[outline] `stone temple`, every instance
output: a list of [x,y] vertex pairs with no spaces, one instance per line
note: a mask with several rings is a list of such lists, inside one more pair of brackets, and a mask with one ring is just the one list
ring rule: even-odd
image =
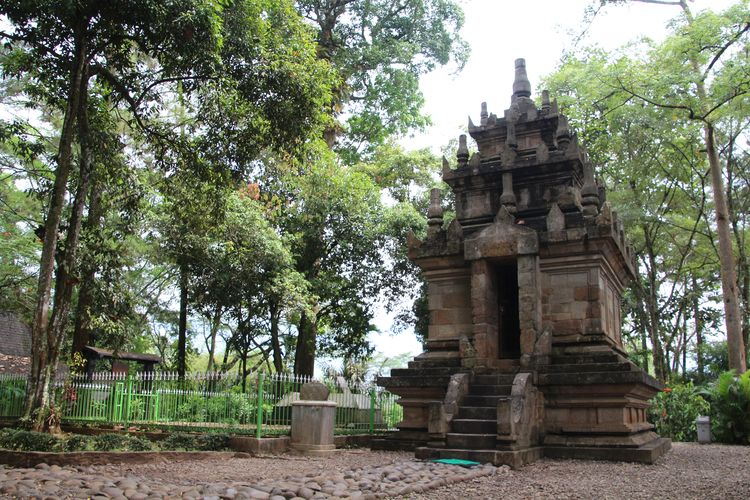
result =
[[624,288],[636,275],[634,255],[624,238],[622,226],[595,177],[594,168],[558,106],[543,91],[539,108],[532,99],[524,59],[517,59],[510,107],[499,118],[482,104],[479,125],[469,122],[469,133],[479,147],[470,157],[465,136],[460,136],[456,167],[444,159],[442,176],[455,197],[455,219],[445,224],[439,190],[432,190],[426,239],[409,236],[409,256],[421,269],[428,285],[429,329],[425,350],[403,369],[396,369],[377,383],[400,396],[405,415],[398,431],[374,443],[373,447],[414,449],[418,458],[457,458],[519,466],[542,456],[652,462],[670,448],[670,441],[659,437],[645,417],[649,401],[663,386],[628,359],[622,344],[620,302]]

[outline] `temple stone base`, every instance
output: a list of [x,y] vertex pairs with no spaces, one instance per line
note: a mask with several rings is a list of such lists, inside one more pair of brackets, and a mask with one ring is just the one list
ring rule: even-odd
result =
[[371,450],[392,450],[413,451],[417,448],[426,445],[430,440],[428,431],[412,431],[401,430],[388,433],[381,437],[372,439],[370,443]]
[[645,444],[637,447],[579,446],[544,446],[544,457],[555,458],[611,461],[639,462],[638,463],[652,464],[671,449],[671,440],[665,438],[657,437]]
[[427,447],[423,447],[415,449],[415,457],[419,459],[430,460],[445,458],[452,458],[475,461],[482,463],[491,463],[496,466],[507,465],[516,469],[533,462],[543,457],[545,448],[541,447],[535,447],[518,450],[478,450],[456,449],[439,449]]

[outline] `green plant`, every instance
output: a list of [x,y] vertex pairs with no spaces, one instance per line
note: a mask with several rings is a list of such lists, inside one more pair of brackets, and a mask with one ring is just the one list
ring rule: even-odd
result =
[[144,400],[139,398],[133,398],[129,401],[128,412],[128,420],[133,421],[143,420],[145,417],[145,413],[146,405]]
[[62,441],[61,445],[62,451],[68,452],[81,451],[87,451],[93,449],[93,441],[92,437],[85,435],[74,435]]
[[189,434],[179,433],[172,433],[160,443],[161,449],[170,450],[193,450],[199,448],[195,436]]
[[195,440],[197,449],[204,451],[218,451],[226,449],[229,447],[229,436],[225,434],[217,434],[210,433],[206,434],[202,434],[197,436]]
[[721,374],[715,382],[703,393],[708,397],[711,407],[711,423],[713,433],[717,441],[728,443],[743,444],[750,444],[750,370],[738,376],[733,370]]
[[147,439],[142,438],[135,436],[129,436],[127,447],[129,451],[149,451],[153,450],[153,446],[152,442]]
[[19,451],[40,451],[45,452],[54,451],[58,446],[58,440],[53,436],[47,433],[42,433],[18,429],[3,429],[0,433],[0,448]]
[[102,434],[93,438],[93,449],[99,451],[148,451],[154,448],[152,443],[145,439],[125,434],[117,434],[111,433],[109,434]]
[[696,418],[709,412],[709,405],[696,389],[690,381],[686,384],[679,384],[666,388],[652,399],[649,411],[649,419],[656,427],[656,431],[661,435],[677,441],[695,441],[697,437]]

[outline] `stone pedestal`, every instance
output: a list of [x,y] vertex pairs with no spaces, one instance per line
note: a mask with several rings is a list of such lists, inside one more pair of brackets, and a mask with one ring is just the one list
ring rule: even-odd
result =
[[337,403],[330,401],[301,400],[292,403],[291,438],[290,443],[291,449],[301,453],[311,455],[326,455],[335,451],[334,436],[334,427]]

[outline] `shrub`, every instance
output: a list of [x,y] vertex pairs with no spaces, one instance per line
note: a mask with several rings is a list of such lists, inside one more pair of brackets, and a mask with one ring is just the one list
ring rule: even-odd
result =
[[225,434],[212,434],[204,434],[197,436],[195,440],[197,449],[204,451],[218,451],[226,449],[229,447],[229,436]]
[[153,448],[152,443],[145,439],[126,434],[112,434],[102,434],[93,438],[93,449],[97,451],[148,451]]
[[198,448],[196,437],[190,434],[178,433],[173,433],[161,442],[161,448],[167,450],[194,450]]
[[721,374],[705,393],[711,403],[711,427],[716,440],[720,442],[740,444],[750,444],[750,369],[738,377],[733,370]]
[[129,451],[149,451],[153,450],[153,445],[151,441],[147,439],[135,436],[129,436],[129,440],[127,446]]
[[50,434],[17,429],[5,429],[0,432],[0,447],[11,450],[22,451],[40,451],[45,452],[54,451],[58,446],[58,440]]
[[668,437],[676,441],[695,441],[697,437],[696,418],[700,415],[706,415],[709,411],[709,405],[696,389],[690,381],[686,384],[678,384],[659,393],[651,401],[651,406],[649,410],[649,420],[655,424],[657,432],[664,437]]
[[62,441],[61,446],[62,450],[66,452],[82,451],[86,451],[90,450],[94,447],[93,440],[92,436],[82,435],[74,435]]

